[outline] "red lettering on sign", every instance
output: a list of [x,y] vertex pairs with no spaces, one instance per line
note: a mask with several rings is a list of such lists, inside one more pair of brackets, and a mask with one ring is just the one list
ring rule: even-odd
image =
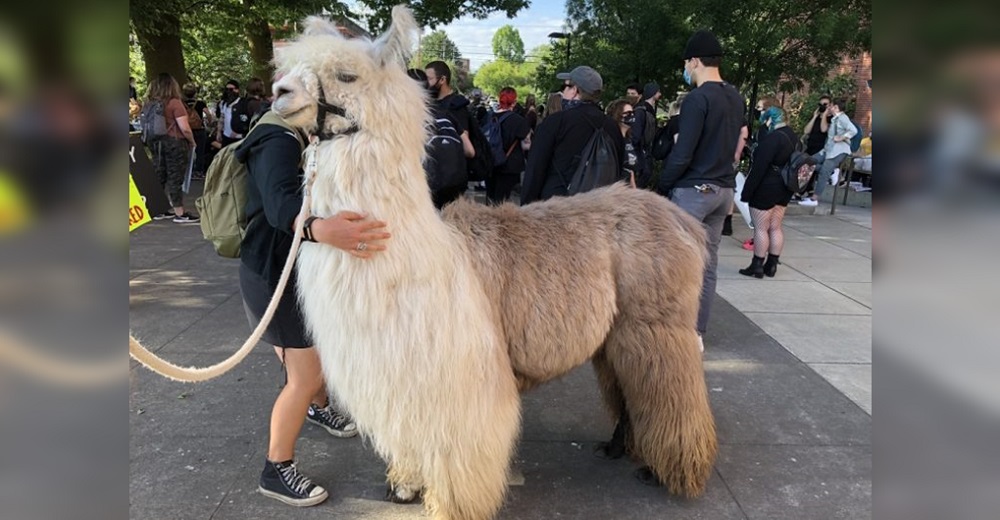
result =
[[140,206],[136,205],[137,206],[132,206],[129,210],[130,226],[136,223],[141,221],[145,216],[144,210]]

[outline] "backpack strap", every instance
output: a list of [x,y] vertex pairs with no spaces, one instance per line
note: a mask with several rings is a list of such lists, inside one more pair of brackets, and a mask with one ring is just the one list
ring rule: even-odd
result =
[[268,124],[278,126],[290,131],[295,137],[298,142],[301,149],[305,148],[305,140],[300,131],[290,125],[282,118],[272,111],[268,111],[263,114],[258,121],[258,124],[251,128],[246,137],[247,137],[263,124]]
[[[502,138],[502,123],[507,117],[513,113],[511,110],[497,117],[494,115],[497,124],[501,133],[501,140]],[[514,141],[506,152],[504,157],[508,157],[513,153],[514,147],[518,144],[519,140],[515,139]]]

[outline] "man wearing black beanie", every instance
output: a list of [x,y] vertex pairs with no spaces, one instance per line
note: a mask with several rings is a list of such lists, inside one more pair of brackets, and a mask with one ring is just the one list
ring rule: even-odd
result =
[[744,100],[735,87],[724,82],[718,72],[724,51],[715,35],[706,30],[699,30],[689,39],[684,54],[684,80],[695,88],[684,98],[680,115],[678,139],[669,156],[659,181],[658,190],[703,223],[708,234],[709,261],[705,272],[697,327],[699,334],[703,334],[706,330],[716,286],[719,244],[724,220],[733,201],[735,182],[733,155],[743,122]]

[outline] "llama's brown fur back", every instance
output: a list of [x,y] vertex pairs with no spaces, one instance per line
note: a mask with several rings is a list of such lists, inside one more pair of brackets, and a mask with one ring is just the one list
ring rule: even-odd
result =
[[631,319],[655,322],[689,323],[693,331],[698,310],[682,303],[683,296],[700,293],[705,255],[705,242],[703,226],[678,207],[652,192],[615,186],[570,197],[557,198],[523,207],[507,204],[496,207],[483,206],[463,199],[446,207],[442,216],[465,236],[478,271],[506,336],[514,368],[524,384],[532,386],[559,376],[588,360],[604,342],[616,318],[625,309]]
[[702,225],[674,204],[653,193],[618,185],[582,194],[519,207],[509,204],[491,208],[463,200],[446,207],[442,217],[464,235],[509,350],[511,364],[523,391],[562,375],[592,359],[607,407],[616,418],[627,411],[633,428],[627,440],[629,452],[648,464],[673,493],[686,496],[701,495],[711,472],[717,446],[695,329],[706,256],[705,233]]

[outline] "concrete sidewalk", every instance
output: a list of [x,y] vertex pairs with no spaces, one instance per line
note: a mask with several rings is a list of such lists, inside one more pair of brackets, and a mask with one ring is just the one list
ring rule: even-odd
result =
[[725,299],[796,357],[821,375],[870,414],[872,410],[871,355],[872,315],[871,238],[872,220],[870,208],[838,207],[835,217],[828,216],[829,204],[822,204],[813,215],[787,215],[784,226],[785,244],[778,273],[774,279],[757,280],[740,275],[737,270],[748,265],[753,253],[741,248],[743,240],[752,236],[752,232],[737,214],[734,220],[734,237],[725,238],[720,246],[719,282],[716,293]]
[[[643,485],[630,475],[636,465],[628,460],[605,461],[590,454],[596,442],[610,438],[612,424],[603,411],[592,370],[587,366],[524,396],[523,432],[514,466],[524,483],[512,487],[500,519],[852,519],[871,517],[871,384],[862,377],[870,371],[870,215],[838,210],[837,217],[793,217],[788,220],[789,237],[777,279],[742,279],[735,271],[749,262],[750,253],[738,248],[747,231],[737,228],[737,237],[723,241],[719,294],[706,340],[705,369],[720,440],[719,457],[705,496],[685,501]],[[295,509],[255,493],[266,450],[269,412],[282,381],[279,363],[269,347],[261,344],[237,369],[215,380],[197,385],[175,384],[132,364],[130,401],[130,519],[255,519],[259,518],[406,519],[423,517],[421,506],[400,506],[383,501],[385,464],[359,439],[337,440],[316,427],[304,426],[296,457],[305,472],[331,491],[331,499],[315,508]],[[162,222],[151,223],[130,236],[130,314],[132,331],[143,343],[174,363],[204,366],[218,361],[233,352],[249,334],[237,285],[237,261],[217,257],[196,226]]]

